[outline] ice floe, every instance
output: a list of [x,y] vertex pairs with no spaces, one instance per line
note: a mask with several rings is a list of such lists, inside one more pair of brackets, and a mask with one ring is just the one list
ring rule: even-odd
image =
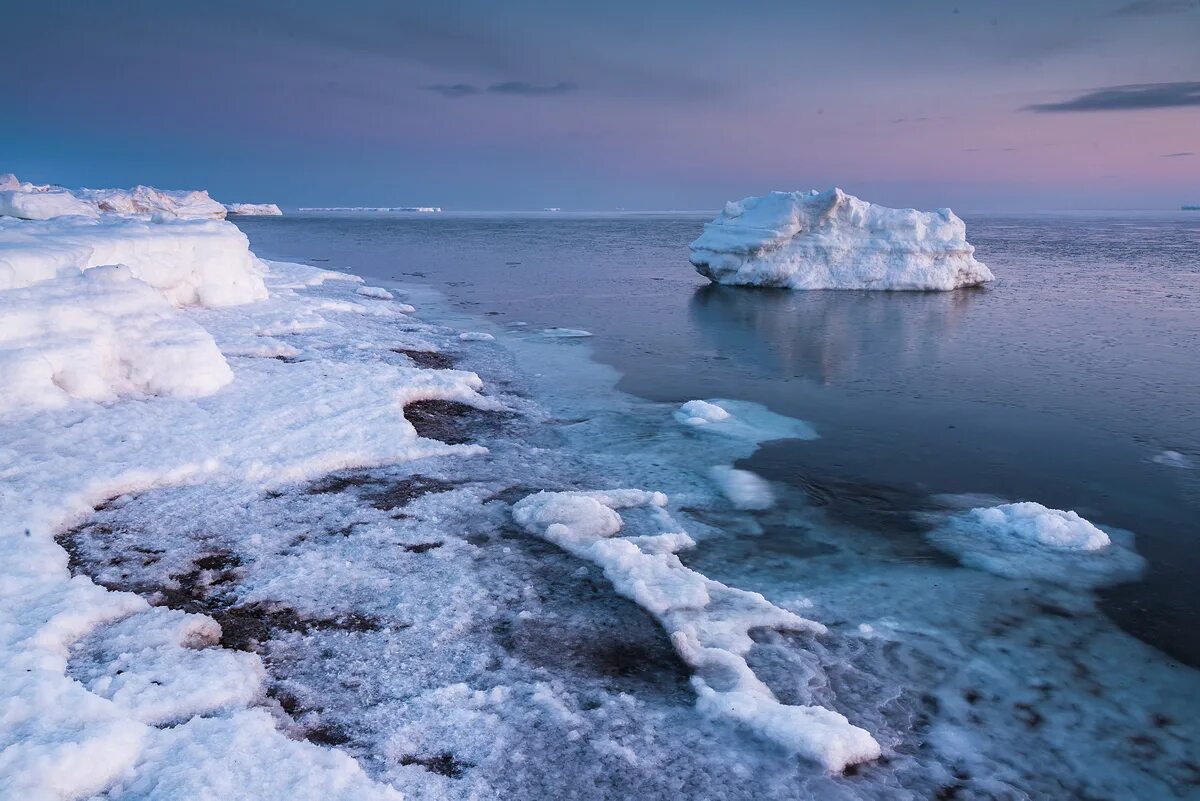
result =
[[965,223],[947,208],[931,212],[887,208],[861,200],[836,188],[820,192],[777,192],[727,203],[720,215],[705,226],[703,234],[691,244],[691,262],[701,274],[720,284],[810,289],[946,290],[985,283],[994,279],[988,268],[974,258],[974,248],[965,240]]
[[1071,587],[1092,588],[1136,578],[1141,572],[1145,561],[1131,549],[1131,537],[1114,534],[1120,541],[1114,542],[1110,535],[1074,512],[1051,509],[1035,502],[1021,502],[988,507],[979,507],[952,514],[929,532],[928,537],[936,546],[953,554],[964,564],[1004,577],[1047,580]]
[[819,436],[807,422],[774,413],[758,404],[748,402],[723,399],[701,400],[697,399],[682,404],[674,413],[674,420],[697,431],[745,440],[752,443],[791,438],[802,439],[815,439]]

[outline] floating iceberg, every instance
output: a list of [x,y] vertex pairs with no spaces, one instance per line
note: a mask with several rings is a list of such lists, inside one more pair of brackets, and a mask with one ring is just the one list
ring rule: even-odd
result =
[[252,203],[233,203],[224,205],[228,214],[240,216],[282,216],[283,212],[277,204],[271,203],[256,204]]
[[965,224],[948,208],[926,213],[910,209],[890,209],[863,201],[836,188],[821,192],[777,192],[728,203],[720,215],[705,227],[704,233],[691,244],[691,262],[699,273],[720,284],[809,289],[949,290],[986,283],[995,278],[988,268],[973,257],[974,249],[965,239]]

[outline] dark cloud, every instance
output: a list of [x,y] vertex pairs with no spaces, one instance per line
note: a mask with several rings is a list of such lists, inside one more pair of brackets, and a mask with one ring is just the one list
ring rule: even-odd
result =
[[1194,153],[1189,151],[1190,152],[1178,152],[1163,154],[1159,157],[1164,158],[1168,158],[1189,157],[1194,155]]
[[1066,101],[1025,106],[1022,110],[1040,113],[1131,110],[1200,106],[1200,82],[1174,82],[1170,83],[1138,84],[1096,89]]
[[1176,13],[1200,8],[1200,0],[1136,0],[1125,4],[1117,9],[1114,14],[1120,16],[1155,16]]
[[431,85],[424,88],[448,98],[458,98],[486,93],[519,96],[544,96],[565,94],[578,90],[578,85],[568,82],[560,82],[552,84],[541,85],[520,81],[510,81],[492,84],[484,88],[465,83]]
[[478,94],[480,91],[477,87],[471,84],[461,83],[447,85],[443,84],[433,85],[425,87],[428,90],[440,94],[445,97],[454,98]]
[[491,93],[501,94],[530,96],[563,94],[575,91],[578,87],[574,84],[569,82],[560,82],[549,85],[537,85],[526,82],[516,81],[509,81],[488,86],[487,91]]

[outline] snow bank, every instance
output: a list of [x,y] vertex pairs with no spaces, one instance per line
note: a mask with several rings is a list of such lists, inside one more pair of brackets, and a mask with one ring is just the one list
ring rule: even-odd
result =
[[158,289],[172,304],[218,307],[251,302],[266,298],[262,263],[250,252],[247,237],[232,224],[215,220],[166,220],[159,222],[105,215],[95,219],[69,217],[33,222],[0,219],[0,290],[24,287],[34,283],[102,265],[123,264],[129,267],[135,277]]
[[[676,527],[664,508],[668,500],[662,493],[623,489],[593,492],[538,492],[513,505],[513,519],[528,531],[601,568],[617,592],[635,601],[662,624],[681,659],[693,669],[692,684],[697,694],[697,708],[708,716],[736,721],[790,751],[817,762],[831,772],[881,756],[880,746],[868,732],[851,724],[842,714],[817,706],[782,705],[744,659],[753,644],[749,631],[759,629],[825,633],[822,625],[776,607],[759,594],[730,588],[684,566],[675,552],[695,545],[691,538]],[[625,523],[618,509],[648,509],[664,531],[650,535],[617,537]]]
[[[390,347],[421,344],[398,304],[355,302],[356,278],[323,292],[325,280],[344,275],[280,264],[273,273],[249,251],[247,238],[233,225],[218,219],[178,219],[217,215],[206,193],[163,193],[143,188],[76,192],[23,185],[5,191],[45,211],[46,220],[0,219],[0,520],[0,785],[19,798],[160,798],[213,796],[364,799],[399,797],[371,781],[347,755],[290,740],[264,711],[246,708],[261,703],[265,673],[260,657],[215,646],[222,630],[210,617],[151,607],[140,596],[108,590],[68,571],[68,557],[53,537],[104,501],[152,488],[211,479],[263,485],[309,479],[333,470],[438,455],[475,456],[484,448],[422,438],[405,415],[406,403],[436,400],[496,409],[500,402],[481,396],[479,376],[459,370],[427,370],[399,363]],[[62,202],[93,208],[93,216],[50,216]],[[229,354],[282,355],[285,360],[224,356]]]
[[62,187],[19,182],[13,174],[0,175],[0,215],[32,220],[44,220],[62,216],[79,215],[92,217],[103,214],[173,219],[223,219],[226,215],[226,207],[214,200],[203,190],[170,191],[141,185],[128,189],[67,189]]
[[100,213],[95,205],[80,199],[66,190],[49,189],[45,191],[25,191],[19,188],[0,191],[0,217],[12,217],[28,220],[45,220],[63,216],[77,216],[94,217]]
[[149,395],[194,398],[211,394],[233,380],[233,374],[209,333],[173,308],[161,293],[135,278],[131,269],[124,266],[105,266],[24,288],[0,293],[0,414],[64,405],[72,398],[107,402],[123,395]]
[[931,212],[887,208],[866,202],[835,188],[821,192],[778,192],[728,203],[720,215],[705,226],[704,233],[691,244],[691,262],[701,274],[720,284],[810,289],[946,290],[985,283],[995,278],[987,267],[973,258],[974,249],[965,239],[965,224],[947,208]]
[[929,532],[928,537],[937,546],[956,556],[964,565],[1009,578],[1040,579],[1075,588],[1093,588],[1132,579],[1140,574],[1145,561],[1130,549],[1130,541],[1118,543],[1107,533],[1072,511],[1054,510],[1032,501],[972,509],[951,515]]
[[226,207],[211,198],[206,190],[171,191],[140,185],[130,189],[81,189],[75,191],[75,195],[86,202],[93,203],[100,212],[131,216],[146,215],[161,218],[196,219],[225,219]]
[[255,203],[233,203],[224,205],[228,214],[242,216],[282,216],[283,212],[277,204],[271,203],[253,204]]

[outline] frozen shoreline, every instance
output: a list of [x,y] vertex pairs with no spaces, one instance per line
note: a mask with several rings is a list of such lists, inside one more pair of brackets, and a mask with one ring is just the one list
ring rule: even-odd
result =
[[[365,295],[347,275],[275,263],[266,277],[272,299],[225,309],[188,308],[181,313],[209,331],[236,374],[232,385],[199,402],[152,398],[101,405],[93,421],[75,401],[8,446],[16,455],[44,441],[71,457],[62,473],[83,486],[65,509],[60,475],[41,477],[42,510],[24,515],[34,541],[6,538],[6,558],[26,569],[24,592],[4,596],[35,631],[8,630],[6,640],[33,651],[38,684],[5,684],[12,697],[27,697],[37,685],[89,717],[28,718],[6,768],[42,767],[35,745],[69,732],[105,756],[111,799],[186,795],[204,787],[270,798],[286,784],[293,797],[389,797],[386,783],[412,794],[499,795],[561,791],[588,776],[626,782],[628,792],[689,786],[693,795],[888,795],[902,786],[915,797],[958,781],[978,791],[1037,786],[1020,743],[1030,726],[1005,716],[1007,699],[1030,692],[973,664],[952,680],[942,675],[986,625],[986,617],[922,632],[908,609],[880,619],[882,573],[862,572],[870,552],[885,549],[861,533],[839,531],[801,504],[749,515],[729,505],[711,471],[753,451],[756,431],[787,422],[791,436],[804,436],[803,424],[718,400],[740,420],[763,419],[751,428],[680,425],[669,408],[617,394],[612,373],[588,362],[581,341],[489,328],[403,286]],[[762,593],[776,610],[829,622],[829,633],[797,632],[746,644],[749,668],[787,705],[832,707],[878,737],[893,767],[863,766],[860,781],[836,778],[719,719],[707,724],[686,691],[681,698],[655,683],[671,671],[665,635],[595,588],[591,603],[550,601],[607,583],[599,573],[557,551],[529,551],[528,535],[506,536],[512,504],[543,489],[562,494],[605,486],[667,491],[671,510],[701,545],[684,562],[714,580]],[[1110,724],[1163,706],[1154,698],[1095,676],[1106,702],[1090,714],[1069,687],[1055,687],[1066,654],[1044,654],[1034,706],[1069,757],[1055,780],[1085,781],[1089,751],[1059,737],[1069,714]],[[794,516],[842,550],[798,581],[765,582],[735,561],[702,567],[771,520]],[[616,673],[597,682],[580,671],[596,657],[559,665],[545,651],[580,649],[614,614],[644,634],[654,675]],[[181,602],[232,625],[249,610],[270,623],[272,676],[197,620],[163,612]],[[1095,613],[1087,596],[1056,591],[1041,599],[1071,613],[1071,627],[1091,632],[1095,643],[1069,649],[1085,666],[1101,666],[1131,644]],[[1166,735],[1157,776],[1101,770],[1089,781],[1142,789],[1186,782],[1174,740]],[[431,399],[519,413],[510,430],[439,407],[414,415],[422,429],[410,431],[395,407]],[[65,582],[65,554],[45,537],[77,522],[69,537],[77,571],[165,604],[151,607],[131,593],[104,592],[80,576]],[[944,567],[936,576],[995,600],[1013,591],[1002,579]],[[126,472],[92,484],[98,433],[108,430],[144,435],[141,442],[108,437],[99,453]],[[655,554],[652,538],[669,533],[633,510],[625,532]],[[87,795],[104,782],[93,760],[59,776]],[[993,637],[1004,674],[1020,675],[1021,661],[999,655],[1024,635],[1018,626]],[[257,772],[223,778],[228,747],[256,755]],[[912,751],[920,715],[934,716],[933,755]],[[1007,763],[967,724],[972,713],[987,721],[986,738],[1015,749]],[[922,576],[892,569],[890,579],[937,602]],[[35,770],[16,774],[35,798],[47,776]],[[942,699],[940,713],[903,685],[911,682]],[[412,319],[403,300],[452,327]],[[180,680],[183,669],[205,692],[188,694]],[[148,466],[145,443],[166,432]],[[963,710],[961,698],[982,690],[987,696]],[[446,434],[487,446],[435,442]],[[499,339],[461,338],[459,328]],[[398,659],[414,675],[393,676]],[[395,395],[397,384],[421,389]],[[1033,638],[1047,629],[1026,623]]]

